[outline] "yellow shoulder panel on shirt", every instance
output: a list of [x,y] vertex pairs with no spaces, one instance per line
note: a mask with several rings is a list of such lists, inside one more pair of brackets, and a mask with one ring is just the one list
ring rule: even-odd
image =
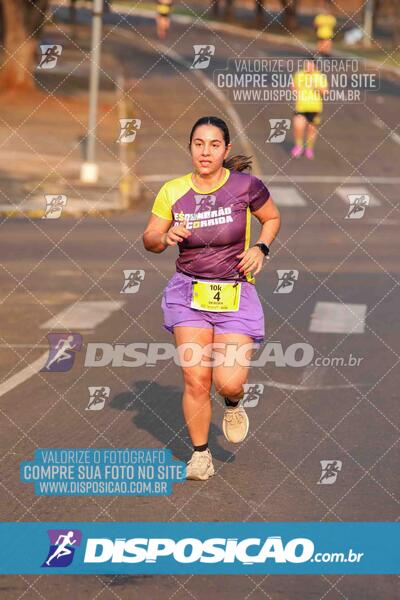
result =
[[190,181],[191,173],[185,175],[166,182],[159,191],[155,199],[152,209],[152,213],[162,218],[169,220],[173,220],[172,207],[175,203],[178,200],[191,188]]

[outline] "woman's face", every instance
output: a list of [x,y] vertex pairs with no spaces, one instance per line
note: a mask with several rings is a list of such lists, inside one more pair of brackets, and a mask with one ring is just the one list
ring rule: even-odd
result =
[[201,125],[195,129],[190,147],[193,164],[196,171],[201,175],[209,175],[218,171],[222,166],[224,160],[227,156],[231,148],[231,144],[225,145],[222,131],[217,127],[213,125]]

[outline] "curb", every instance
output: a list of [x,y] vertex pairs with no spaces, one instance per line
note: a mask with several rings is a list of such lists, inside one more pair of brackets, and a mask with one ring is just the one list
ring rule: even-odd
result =
[[45,211],[42,209],[27,208],[29,209],[13,208],[0,208],[0,219],[5,218],[16,219],[14,218],[23,219],[31,219],[47,221],[54,221],[66,218],[77,218],[85,216],[91,216],[108,215],[122,213],[126,210],[126,207],[120,206],[111,206],[109,207],[104,207],[96,208],[95,206],[87,209],[79,208],[73,208],[69,207],[68,209],[62,211],[62,214],[57,219],[45,218],[44,215]]

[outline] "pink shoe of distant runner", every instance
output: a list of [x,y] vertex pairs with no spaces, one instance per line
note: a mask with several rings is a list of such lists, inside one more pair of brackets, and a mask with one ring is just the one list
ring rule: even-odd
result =
[[309,148],[306,148],[305,153],[306,158],[311,160],[314,159],[314,153],[313,149]]
[[295,158],[296,158],[300,157],[303,151],[303,150],[302,146],[298,145],[296,145],[292,148],[291,152],[291,156]]

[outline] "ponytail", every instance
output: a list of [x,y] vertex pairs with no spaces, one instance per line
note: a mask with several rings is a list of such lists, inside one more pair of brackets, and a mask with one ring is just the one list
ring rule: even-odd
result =
[[239,155],[235,155],[228,159],[223,161],[223,167],[224,167],[232,171],[236,171],[240,172],[250,168],[251,170],[252,164],[251,156]]

